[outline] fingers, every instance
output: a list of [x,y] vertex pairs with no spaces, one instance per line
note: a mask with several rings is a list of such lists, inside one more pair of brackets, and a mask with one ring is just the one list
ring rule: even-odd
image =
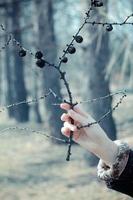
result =
[[[80,113],[75,111],[75,110],[69,109],[67,114],[65,113],[61,116],[61,120],[64,121],[71,123],[71,119],[73,119],[75,121],[74,124],[86,125],[85,124],[96,122],[95,121],[90,115],[86,114],[83,115],[83,113],[81,114],[80,115],[81,111],[79,107],[77,106],[75,106],[76,110],[79,110],[80,110]],[[67,104],[62,104],[62,106],[66,108],[70,108],[71,107]]]
[[65,122],[64,124],[64,128],[65,127],[69,128],[69,130],[75,132],[73,131],[77,131],[77,127],[74,125],[68,122]]
[[71,122],[70,116],[68,114],[64,113],[63,113],[61,117],[61,120],[64,121]]
[[[61,130],[62,134],[69,138],[70,136],[71,130],[67,127],[63,127]],[[79,134],[76,130],[76,132],[73,132],[73,140],[78,143],[79,143],[80,133]]]
[[70,105],[66,103],[62,103],[61,102],[60,107],[65,110],[69,110],[70,109]]
[[66,137],[70,137],[70,132],[69,128],[65,127],[62,127],[61,130],[62,134],[66,136]]
[[[83,108],[81,106],[77,105],[75,105],[73,109],[78,113],[86,117],[88,117],[88,115],[84,110],[83,112]],[[70,105],[66,103],[62,103],[60,106],[62,109],[67,110],[67,111],[71,109],[71,106]]]
[[73,110],[69,110],[68,113],[71,118],[76,121],[80,123],[81,124],[82,124],[86,123],[86,119],[88,119],[84,117]]
[[76,122],[82,124],[86,122],[87,118],[85,117],[84,117],[73,110],[69,110],[67,115],[66,113],[65,115],[65,113],[61,116],[61,120],[67,122],[71,123],[71,119],[72,119]]
[[74,111],[75,111],[80,114],[84,116],[84,117],[88,117],[88,115],[83,109],[80,105],[76,104],[78,105],[74,106]]

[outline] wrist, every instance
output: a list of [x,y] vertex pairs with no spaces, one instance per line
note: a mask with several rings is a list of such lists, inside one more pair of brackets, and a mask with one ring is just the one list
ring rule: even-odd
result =
[[103,144],[104,145],[98,145],[100,146],[96,149],[95,154],[101,159],[109,166],[112,166],[114,163],[118,154],[119,150],[119,149],[118,145],[113,142],[113,141],[108,138],[106,138],[106,139]]
[[120,176],[123,172],[128,162],[130,151],[130,149],[127,143],[124,143],[119,140],[117,140],[113,142],[118,146],[118,152],[116,157],[114,157],[114,163],[112,160],[111,166],[107,165],[107,162],[103,161],[102,159],[100,160],[97,168],[98,170],[98,177],[102,179],[103,180],[107,181],[113,179],[111,178],[115,179],[119,179]]
[[113,141],[109,139],[106,150],[104,156],[103,160],[107,165],[111,166],[115,163],[116,159],[117,156],[119,152],[119,148],[117,144]]

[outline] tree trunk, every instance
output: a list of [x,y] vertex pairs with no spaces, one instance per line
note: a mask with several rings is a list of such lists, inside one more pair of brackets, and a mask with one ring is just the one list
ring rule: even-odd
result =
[[[24,76],[24,64],[22,58],[21,59],[18,55],[18,51],[19,51],[15,46],[14,49],[14,85],[15,95],[14,99],[16,103],[17,102],[21,101],[26,100],[27,96],[27,93],[25,85]],[[21,31],[19,31],[20,29],[20,13],[21,11],[20,6],[20,2],[18,1],[13,0],[12,3],[12,20],[13,34],[15,39],[21,43]],[[16,108],[14,114],[15,119],[19,122],[27,122],[29,119],[29,107],[27,104],[23,104]]]
[[[35,121],[38,123],[42,123],[41,115],[40,112],[39,107],[39,103],[35,103],[33,106],[35,117]],[[35,81],[39,78],[38,77],[33,71],[32,75],[33,73],[33,96],[36,100],[38,97],[38,88],[37,81]]]
[[[38,16],[39,39],[39,48],[43,51],[44,55],[44,56],[49,62],[53,63],[56,61],[57,55],[57,49],[55,35],[54,30],[54,26],[53,13],[54,15],[53,6],[53,1],[51,0],[44,0],[46,1],[41,0],[37,0],[36,3],[37,10]],[[50,105],[56,100],[52,97],[54,96],[49,96],[46,100],[46,107],[48,114],[49,119],[49,123],[51,134],[57,137],[62,138],[61,131],[62,123],[60,119],[62,112],[58,107]],[[50,87],[57,95],[61,97],[60,86],[60,81],[59,77],[58,72],[52,68],[48,68],[44,69],[43,76],[43,86],[46,92],[47,91],[48,91]]]
[[[104,31],[105,30],[99,30],[98,32],[98,27],[96,26],[90,26],[89,29],[89,34],[92,35],[97,34],[93,42],[88,49],[88,56],[89,60],[88,67],[88,78],[89,76],[88,85],[88,92],[90,96],[91,99],[98,97],[104,96],[110,93],[109,84],[109,79],[108,81],[105,77],[106,73],[106,68],[108,64],[110,52],[109,51],[109,34],[112,34]],[[100,119],[103,115],[111,109],[112,105],[112,99],[111,97],[103,101],[98,101],[95,103],[91,105],[92,112],[94,117],[96,120]],[[112,114],[111,114],[99,124],[101,125],[101,126],[112,140],[116,140],[116,128],[114,120],[112,116]],[[99,12],[102,9],[98,8],[97,11],[96,21],[106,21],[105,16],[101,16],[103,15]],[[104,1],[105,12],[107,15],[108,9],[107,10],[108,0]],[[91,158],[91,164],[93,165],[97,164],[97,160],[94,156],[92,160]]]
[[[13,77],[12,69],[11,60],[11,50],[8,46],[5,50],[5,75],[7,83],[7,90],[6,101],[7,105],[14,103],[13,94],[14,94],[13,83],[13,79],[12,81]],[[9,7],[7,7],[5,11],[5,27],[7,31],[10,26],[10,21],[9,17],[10,13]],[[9,107],[8,112],[9,117],[13,117],[14,115],[14,109],[10,108]],[[5,43],[6,43],[8,39],[9,39],[7,35],[5,35]]]

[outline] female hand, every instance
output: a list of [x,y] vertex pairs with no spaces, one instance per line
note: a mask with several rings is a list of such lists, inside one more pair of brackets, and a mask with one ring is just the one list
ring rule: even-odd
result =
[[[78,105],[75,106],[73,110],[71,109],[69,104],[64,103],[60,105],[62,109],[66,110],[67,112],[68,113],[64,113],[61,117],[61,120],[64,121],[64,126],[61,130],[62,134],[68,137],[70,136],[70,132],[73,131],[73,140],[77,143],[81,145],[83,147],[96,155],[103,160],[109,165],[113,165],[112,164],[114,161],[118,152],[118,148],[116,144],[108,138],[104,131],[99,125],[100,124],[96,124],[86,128],[79,129],[76,127],[82,126],[95,121],[92,117],[88,114]],[[71,119],[75,120],[74,121],[74,124],[71,123]]]

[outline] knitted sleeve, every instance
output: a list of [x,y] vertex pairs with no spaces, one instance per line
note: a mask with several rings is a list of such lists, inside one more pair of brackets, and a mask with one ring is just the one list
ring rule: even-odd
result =
[[112,189],[117,191],[128,195],[132,197],[133,197],[133,152],[126,143],[123,143],[119,141],[116,141],[116,143],[119,147],[119,153],[114,164],[110,167],[105,164],[102,160],[99,161],[98,168],[98,177],[103,180],[104,180],[108,188]]

